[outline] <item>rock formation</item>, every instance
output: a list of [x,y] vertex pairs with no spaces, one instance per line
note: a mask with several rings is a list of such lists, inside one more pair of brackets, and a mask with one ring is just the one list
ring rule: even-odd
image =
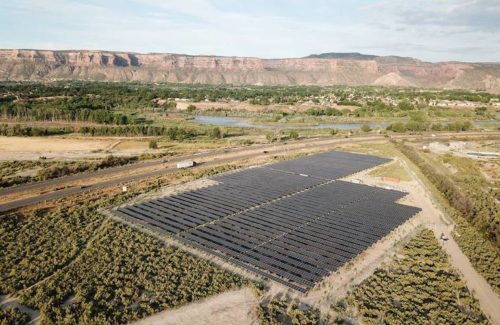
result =
[[302,58],[280,59],[265,59],[246,57],[192,56],[186,55],[153,53],[149,54],[97,51],[0,50],[0,80],[36,80],[41,81],[64,80],[92,80],[166,82],[248,85],[381,85],[450,88],[483,89],[494,92],[500,92],[500,63],[470,63],[452,62],[430,63],[415,59],[389,56],[384,57],[350,53],[342,54],[330,53]]

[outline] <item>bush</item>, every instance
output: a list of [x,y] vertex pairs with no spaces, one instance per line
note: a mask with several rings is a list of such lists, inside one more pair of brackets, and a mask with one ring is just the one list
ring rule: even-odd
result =
[[214,127],[210,132],[210,137],[214,139],[220,139],[224,137],[224,135],[220,128],[218,127]]
[[297,131],[293,130],[291,132],[290,130],[289,137],[290,139],[294,139],[295,140],[299,138],[299,133]]
[[386,129],[386,130],[395,132],[399,133],[403,133],[407,131],[406,126],[404,123],[400,122],[395,122],[397,123],[390,124]]
[[158,149],[158,144],[156,140],[150,140],[149,143],[149,148],[152,149]]
[[[162,310],[173,308],[216,294],[248,284],[248,282],[237,275],[225,271],[202,259],[193,256],[173,246],[165,246],[163,242],[141,233],[128,226],[114,222],[106,222],[96,235],[90,246],[67,268],[53,277],[30,289],[22,292],[20,298],[23,303],[40,309],[47,323],[63,323],[69,318],[75,323],[92,323],[109,324],[126,323]],[[63,305],[69,296],[76,297],[68,307]]]
[[398,257],[391,261],[386,267],[378,269],[367,279],[349,292],[344,302],[332,305],[333,309],[340,314],[340,319],[345,318],[349,310],[353,310],[350,314],[359,314],[363,323],[370,324],[467,324],[487,324],[488,320],[481,310],[478,302],[468,290],[465,284],[451,266],[445,253],[440,247],[432,231],[427,229],[422,231],[399,252]]
[[415,109],[414,105],[408,100],[406,99],[398,103],[397,107],[401,110],[413,110]]
[[257,308],[257,315],[259,320],[259,324],[264,325],[277,325],[282,324],[305,325],[315,325],[320,324],[320,313],[318,310],[306,305],[299,306],[299,304],[294,301],[290,301],[290,298],[284,296],[280,298],[274,296],[267,305],[259,304]]
[[0,324],[3,325],[10,325],[27,324],[30,320],[30,316],[25,313],[21,311],[16,307],[15,308],[11,307],[7,307],[4,311],[1,307],[0,310]]
[[361,128],[362,131],[368,133],[366,132],[370,132],[372,130],[370,126],[367,124],[363,124]]

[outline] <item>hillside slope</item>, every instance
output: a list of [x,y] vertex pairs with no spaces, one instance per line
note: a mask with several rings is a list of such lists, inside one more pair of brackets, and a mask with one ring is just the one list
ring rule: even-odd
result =
[[339,54],[331,53],[303,58],[277,59],[265,59],[246,57],[191,56],[187,55],[150,53],[146,54],[119,52],[91,51],[4,50],[0,50],[0,80],[41,80],[45,81],[66,79],[123,81],[170,82],[219,84],[292,85],[392,85],[425,87],[483,89],[500,93],[500,63],[466,63],[454,62],[432,63],[423,62],[416,59],[390,56],[382,57],[363,55],[356,53]]

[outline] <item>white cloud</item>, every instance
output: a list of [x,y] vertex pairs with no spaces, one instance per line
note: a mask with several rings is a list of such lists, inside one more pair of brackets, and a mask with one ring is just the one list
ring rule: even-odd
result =
[[[319,52],[340,51],[348,52],[357,51],[373,54],[410,56],[433,61],[441,60],[498,61],[500,26],[497,18],[500,14],[500,2],[484,0],[428,0],[412,1],[384,0],[360,7],[349,7],[345,2],[320,0],[314,1],[294,0],[286,10],[277,10],[266,7],[248,13],[243,10],[231,10],[219,0],[216,6],[214,0],[187,0],[183,1],[139,0],[98,2],[94,1],[58,0],[9,0],[0,2],[0,10],[11,10],[21,16],[28,13],[45,17],[47,21],[36,26],[39,37],[28,44],[23,43],[26,35],[16,35],[16,39],[0,32],[0,46],[24,44],[16,47],[35,47],[53,48],[55,43],[66,49],[83,48],[138,51],[143,52],[163,52],[271,57],[297,57]],[[300,7],[304,11],[301,19]],[[298,8],[299,12],[289,12]]]

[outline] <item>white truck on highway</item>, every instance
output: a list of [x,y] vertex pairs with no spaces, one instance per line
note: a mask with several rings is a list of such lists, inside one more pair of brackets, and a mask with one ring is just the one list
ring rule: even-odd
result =
[[180,169],[184,169],[193,167],[197,164],[196,163],[195,161],[185,161],[177,163],[177,168]]

